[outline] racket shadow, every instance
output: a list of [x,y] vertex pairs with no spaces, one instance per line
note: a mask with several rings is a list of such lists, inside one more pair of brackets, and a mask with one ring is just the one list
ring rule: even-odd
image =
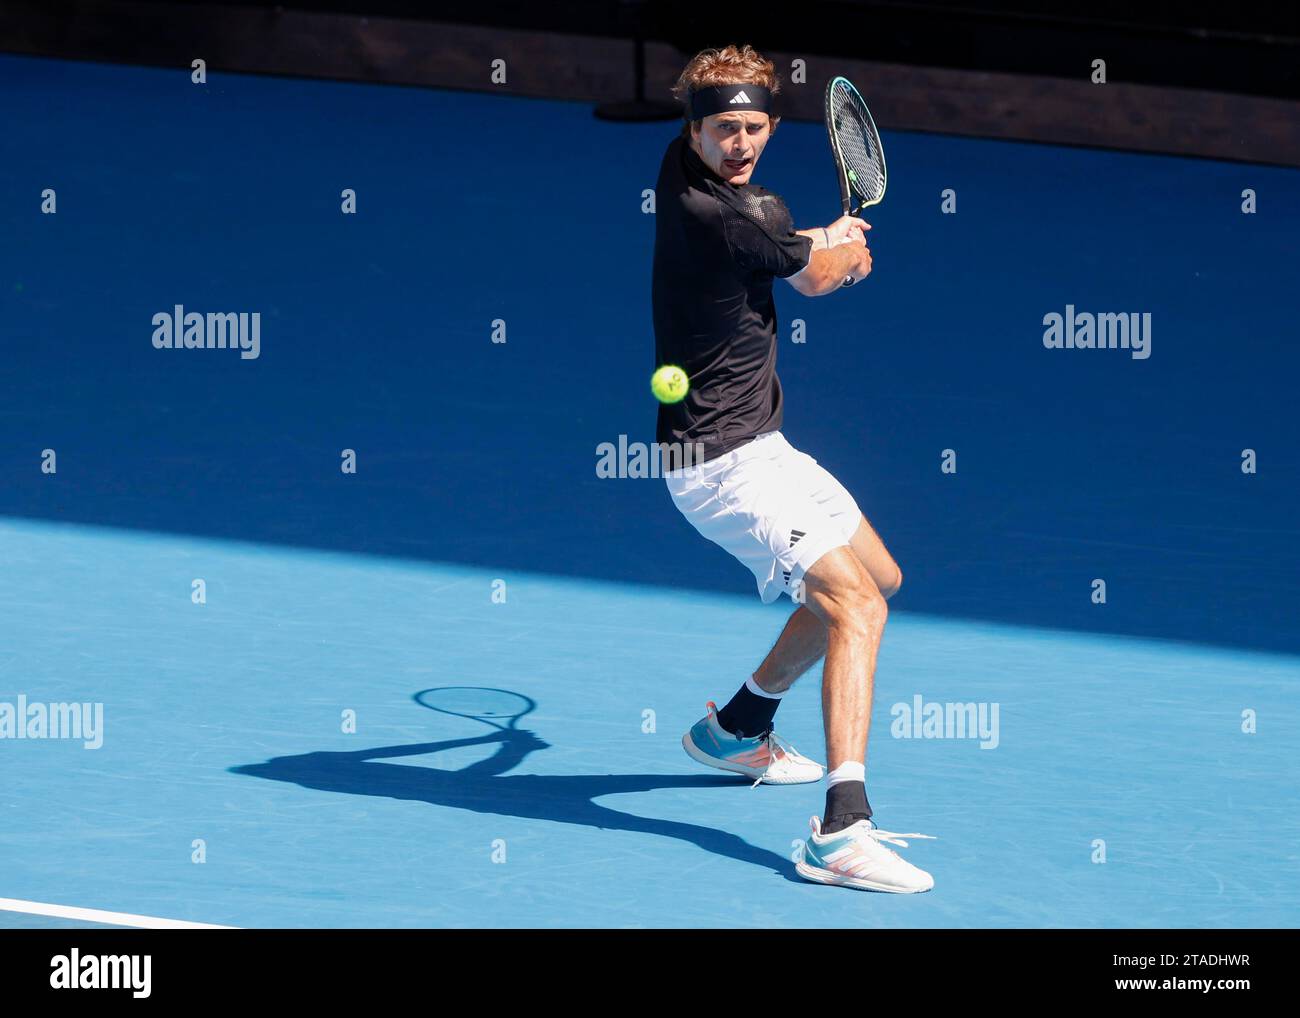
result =
[[[629,814],[594,801],[605,796],[663,789],[701,789],[728,786],[744,793],[746,781],[722,775],[634,774],[513,775],[509,773],[535,752],[551,748],[549,744],[527,729],[507,728],[472,737],[345,751],[317,751],[232,767],[231,773],[291,783],[313,790],[425,802],[433,806],[608,830],[642,833],[686,842],[710,853],[770,869],[802,884],[789,858],[754,845],[733,834],[709,826]],[[431,755],[457,748],[496,745],[492,756],[457,769],[384,763],[385,759]]]

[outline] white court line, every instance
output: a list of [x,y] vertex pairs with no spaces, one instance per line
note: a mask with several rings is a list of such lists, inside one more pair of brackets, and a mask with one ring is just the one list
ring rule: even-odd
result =
[[85,908],[4,898],[0,898],[0,911],[4,911],[148,929],[236,929],[232,927]]

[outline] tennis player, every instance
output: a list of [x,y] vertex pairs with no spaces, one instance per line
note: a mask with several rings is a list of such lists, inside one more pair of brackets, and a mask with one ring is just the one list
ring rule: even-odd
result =
[[[703,445],[703,462],[664,473],[675,506],[696,529],[749,567],[765,604],[787,593],[798,605],[769,653],[720,711],[713,702],[682,740],[688,754],[703,764],[776,785],[828,780],[823,816],[813,818],[798,872],[811,881],[882,891],[915,892],[931,889],[934,879],[883,844],[907,845],[906,836],[876,828],[865,791],[865,762],[876,658],[887,617],[886,601],[901,588],[901,571],[844,486],[810,456],[794,448],[782,434],[783,394],[775,369],[777,336],[772,280],[780,278],[806,297],[825,295],[871,272],[865,220],[845,216],[824,227],[796,231],[784,201],[750,180],[779,119],[772,111],[779,84],[772,64],[748,46],[704,50],[687,63],[674,92],[686,105],[686,124],[666,150],[658,177],[652,296],[657,365],[675,364],[687,371],[691,387],[685,401],[660,405],[656,440],[670,448]],[[773,719],[783,696],[800,676],[824,656],[822,695],[828,769],[799,753],[773,731]]]

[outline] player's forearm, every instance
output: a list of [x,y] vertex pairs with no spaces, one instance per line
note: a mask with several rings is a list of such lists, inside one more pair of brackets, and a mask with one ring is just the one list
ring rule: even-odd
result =
[[858,249],[861,245],[840,237],[842,223],[838,222],[829,228],[821,227],[795,231],[800,235],[809,237],[812,242],[808,274],[811,278],[800,289],[808,296],[818,296],[830,293],[840,288],[845,280],[858,266],[861,255]]
[[827,249],[830,245],[829,231],[824,227],[817,227],[808,229],[795,231],[797,235],[808,237],[812,242],[812,252]]
[[808,296],[817,296],[827,294],[836,290],[842,286],[845,279],[857,268],[860,257],[860,248],[855,249],[853,245],[843,244],[828,248],[814,250],[810,259],[809,268],[812,277],[810,289],[804,291]]

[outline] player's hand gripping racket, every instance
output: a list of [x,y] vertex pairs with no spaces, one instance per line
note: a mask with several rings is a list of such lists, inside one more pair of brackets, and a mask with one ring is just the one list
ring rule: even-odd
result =
[[[884,197],[886,186],[886,164],[878,132],[867,106],[856,88],[845,77],[837,76],[827,86],[825,97],[825,122],[839,178],[843,214],[856,216],[866,208],[878,204]],[[856,280],[851,276],[845,278],[844,286],[851,286]]]

